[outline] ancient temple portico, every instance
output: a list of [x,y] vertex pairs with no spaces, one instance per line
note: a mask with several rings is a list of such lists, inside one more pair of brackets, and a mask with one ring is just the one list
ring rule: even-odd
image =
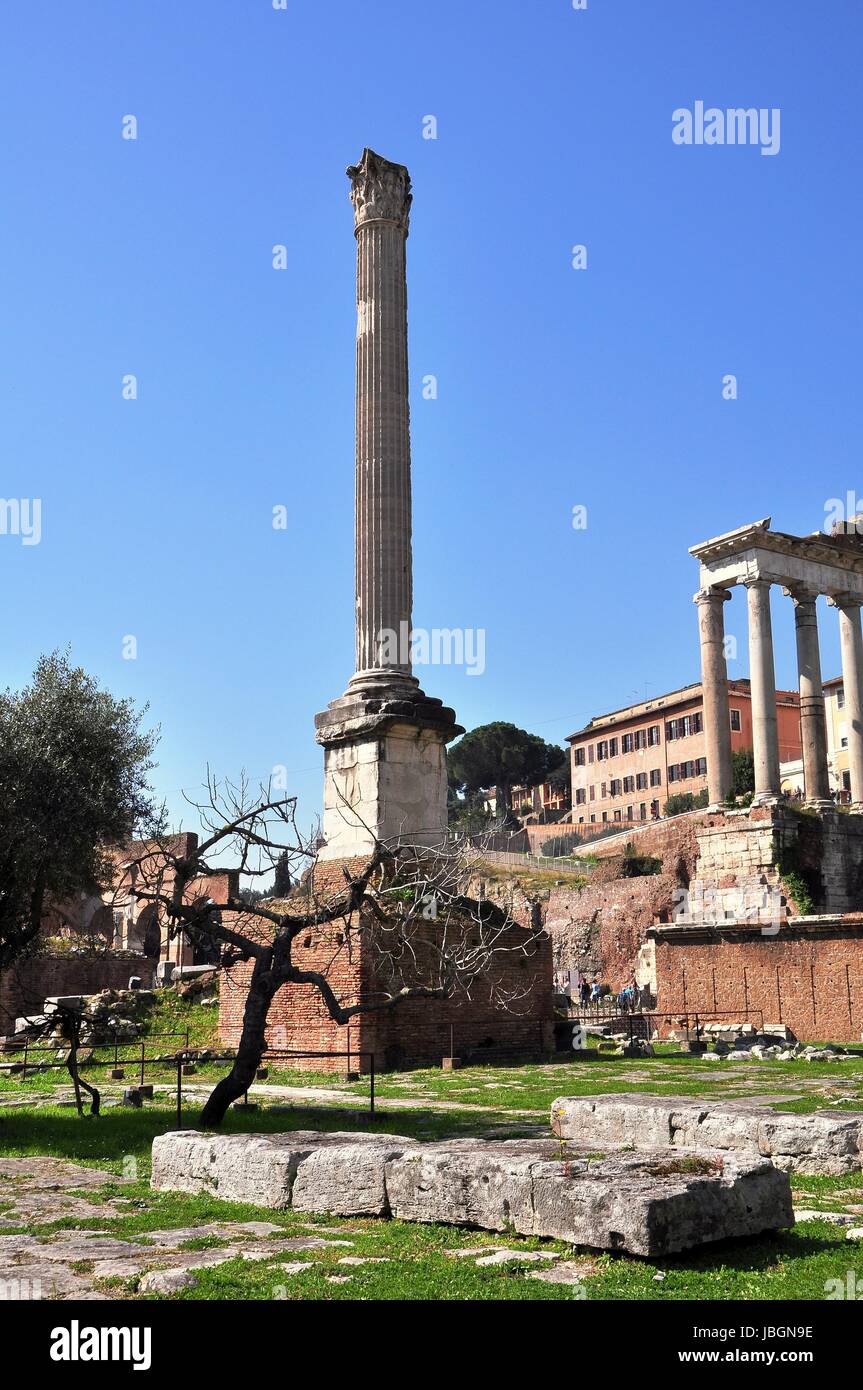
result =
[[856,517],[829,536],[819,532],[801,537],[771,530],[769,517],[693,546],[689,552],[700,562],[700,586],[694,600],[698,608],[710,802],[719,807],[733,786],[724,628],[724,605],[736,585],[747,590],[755,775],[755,804],[769,804],[780,799],[780,773],[770,592],[777,585],[794,604],[798,664],[805,799],[810,806],[822,808],[832,805],[828,778],[827,737],[815,600],[822,594],[838,610],[846,711],[852,807],[863,811],[863,631],[860,611],[863,604],[863,534],[858,534]]

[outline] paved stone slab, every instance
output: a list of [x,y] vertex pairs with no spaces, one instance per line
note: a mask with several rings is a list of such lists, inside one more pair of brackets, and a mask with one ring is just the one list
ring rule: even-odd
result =
[[637,1094],[582,1097],[560,1097],[551,1104],[552,1129],[563,1140],[596,1147],[647,1149],[660,1143],[680,1148],[698,1147],[760,1155],[770,1159],[779,1168],[814,1174],[839,1174],[863,1167],[863,1113],[821,1111],[808,1114],[781,1113],[743,1100],[714,1103]]

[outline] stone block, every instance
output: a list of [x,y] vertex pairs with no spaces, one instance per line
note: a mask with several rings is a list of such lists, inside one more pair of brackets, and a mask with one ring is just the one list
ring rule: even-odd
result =
[[606,1096],[558,1098],[551,1107],[552,1131],[563,1140],[594,1147],[631,1147],[640,1151],[663,1143],[678,1148],[700,1148],[769,1158],[776,1167],[806,1173],[840,1174],[863,1168],[863,1114],[819,1112],[806,1115],[779,1112],[744,1101],[729,1101],[713,1104],[642,1095]]
[[294,1181],[291,1205],[298,1210],[349,1216],[384,1216],[389,1213],[385,1175],[385,1163],[402,1155],[411,1142],[396,1136],[370,1135],[356,1137],[367,1141],[320,1148],[300,1161]]
[[563,1154],[555,1140],[482,1141],[473,1139],[421,1145],[398,1136],[356,1134],[208,1135],[183,1131],[158,1137],[153,1144],[152,1186],[162,1190],[207,1191],[229,1200],[343,1215],[384,1216],[565,1239],[580,1245],[658,1257],[729,1237],[753,1235],[793,1224],[789,1176],[759,1154],[655,1148],[597,1159],[586,1150]]
[[513,1141],[509,1143],[490,1143],[474,1139],[417,1146],[386,1164],[387,1192],[392,1216],[403,1220],[475,1226],[500,1232],[514,1225],[520,1232],[529,1233],[533,1224],[530,1171],[538,1153],[536,1141]]

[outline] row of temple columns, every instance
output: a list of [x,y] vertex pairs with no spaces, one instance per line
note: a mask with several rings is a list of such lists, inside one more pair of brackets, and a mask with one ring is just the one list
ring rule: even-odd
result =
[[[778,800],[781,791],[780,766],[769,579],[755,578],[743,581],[747,591],[755,789],[754,802],[761,804]],[[723,605],[731,596],[729,589],[719,586],[702,589],[694,596],[698,608],[709,798],[711,805],[719,806],[733,789],[731,742]],[[817,591],[801,587],[784,589],[794,602],[800,701],[800,718],[805,800],[814,807],[832,805],[828,768],[827,733],[816,614]],[[854,807],[863,810],[863,631],[860,612],[863,597],[836,594],[828,600],[839,612],[841,650],[851,796]]]

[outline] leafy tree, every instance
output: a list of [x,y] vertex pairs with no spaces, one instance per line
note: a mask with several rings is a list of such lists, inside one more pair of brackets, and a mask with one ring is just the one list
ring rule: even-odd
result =
[[56,653],[40,658],[30,685],[17,693],[8,690],[0,696],[0,969],[9,965],[37,937],[47,899],[61,902],[110,881],[108,849],[130,841],[141,819],[155,815],[147,782],[156,735],[139,730],[145,710],[137,711],[131,701],[115,699],[80,668],[71,667],[66,656]]
[[291,859],[287,850],[284,850],[276,861],[272,897],[276,899],[282,899],[287,897],[293,884],[291,873]]
[[492,786],[496,788],[498,813],[510,814],[512,810],[512,787],[517,786],[533,787],[543,782],[566,761],[567,755],[560,746],[551,744],[510,723],[499,721],[478,727],[463,736],[448,752],[448,774],[452,784],[461,792],[475,794]]
[[706,807],[709,803],[709,794],[706,788],[696,794],[690,792],[674,794],[666,801],[664,812],[665,816],[673,816],[696,809]]
[[735,796],[742,796],[749,792],[754,792],[755,788],[754,754],[751,748],[736,749],[732,754],[733,790]]

